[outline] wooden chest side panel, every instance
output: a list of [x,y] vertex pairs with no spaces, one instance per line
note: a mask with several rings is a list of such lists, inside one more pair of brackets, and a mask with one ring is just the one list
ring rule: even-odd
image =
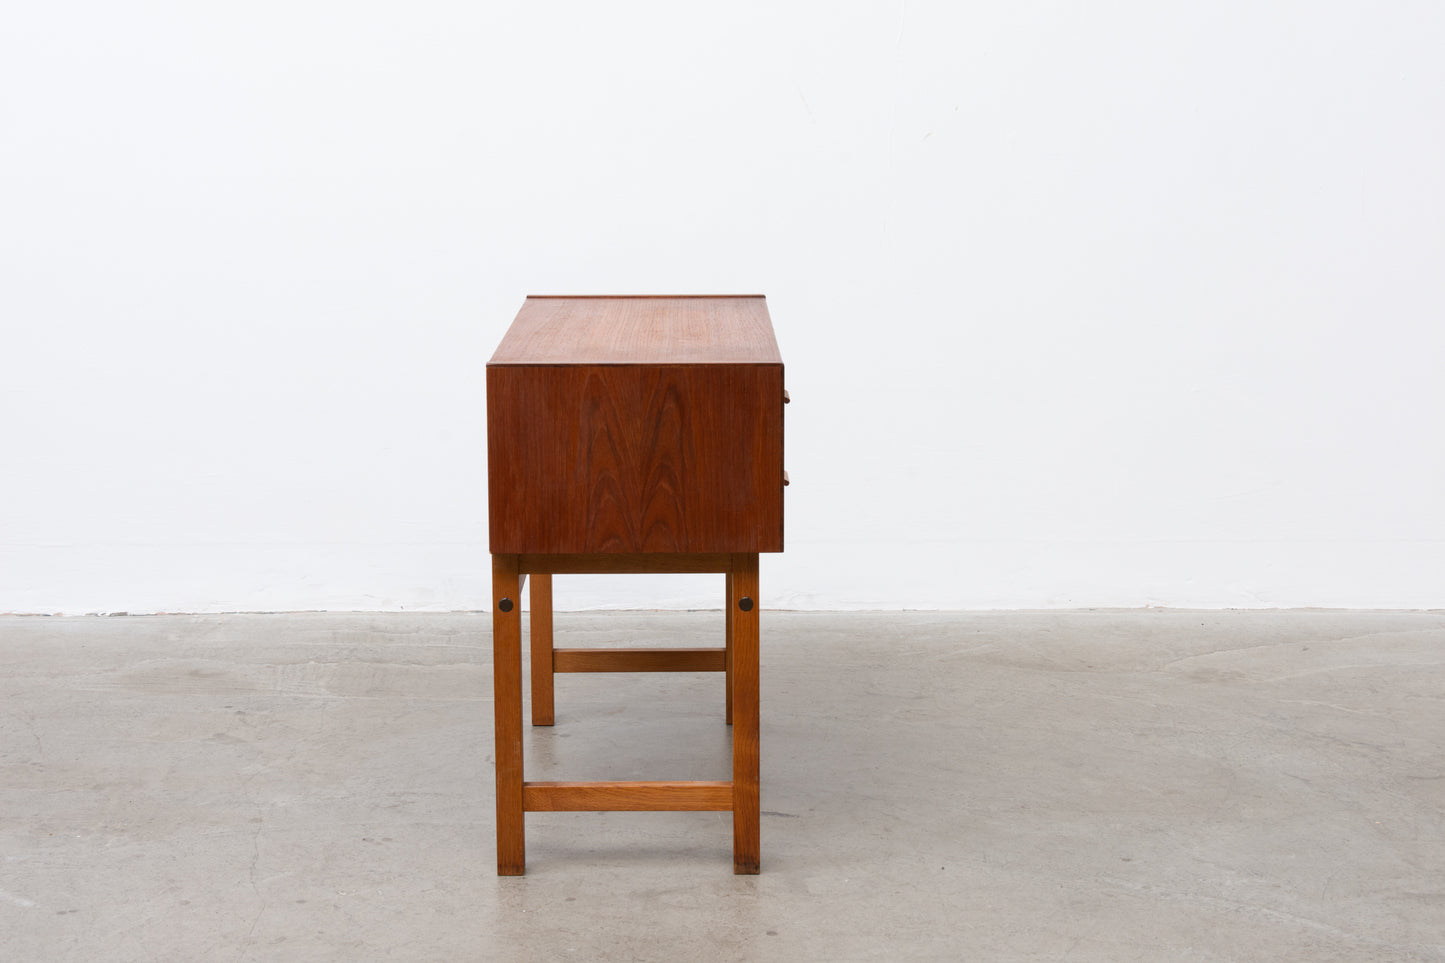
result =
[[733,552],[782,551],[782,365],[725,365],[493,365],[487,371],[490,542],[492,553]]

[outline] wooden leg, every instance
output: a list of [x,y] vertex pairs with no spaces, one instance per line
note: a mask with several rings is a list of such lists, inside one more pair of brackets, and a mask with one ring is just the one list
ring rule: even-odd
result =
[[724,659],[725,681],[725,722],[730,726],[733,722],[733,668],[732,664],[733,650],[733,575],[729,571],[725,576],[725,652]]
[[733,780],[734,874],[758,874],[760,870],[760,756],[759,651],[758,554],[734,554],[730,578],[729,607],[732,628],[731,635],[733,694]]
[[531,574],[530,654],[532,726],[551,726],[555,723],[554,685],[552,574],[547,574]]
[[523,875],[525,870],[521,661],[521,623],[518,560],[516,555],[493,555],[493,647],[497,854],[498,875]]

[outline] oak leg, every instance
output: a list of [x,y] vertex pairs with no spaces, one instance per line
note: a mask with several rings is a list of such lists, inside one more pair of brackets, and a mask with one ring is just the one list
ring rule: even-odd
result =
[[552,726],[555,721],[554,688],[552,574],[534,574],[530,576],[531,609],[530,622],[531,715],[533,726]]
[[760,742],[758,560],[757,554],[734,554],[732,560],[730,600],[733,708],[733,781],[734,874],[758,874],[760,870]]
[[724,658],[725,680],[725,720],[727,725],[732,725],[733,721],[733,619],[733,575],[729,571],[725,576],[725,651]]
[[497,854],[498,875],[523,875],[525,870],[521,662],[521,620],[517,555],[493,555],[493,647]]

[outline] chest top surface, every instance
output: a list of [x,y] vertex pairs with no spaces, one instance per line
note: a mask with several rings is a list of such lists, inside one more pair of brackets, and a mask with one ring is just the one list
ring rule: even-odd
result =
[[528,296],[488,365],[591,365],[782,364],[764,296]]

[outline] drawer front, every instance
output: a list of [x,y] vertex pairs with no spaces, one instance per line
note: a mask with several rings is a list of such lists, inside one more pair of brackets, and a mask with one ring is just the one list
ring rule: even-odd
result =
[[490,544],[492,553],[729,552],[780,552],[783,548],[783,367],[771,364],[716,365],[494,365],[487,368]]

